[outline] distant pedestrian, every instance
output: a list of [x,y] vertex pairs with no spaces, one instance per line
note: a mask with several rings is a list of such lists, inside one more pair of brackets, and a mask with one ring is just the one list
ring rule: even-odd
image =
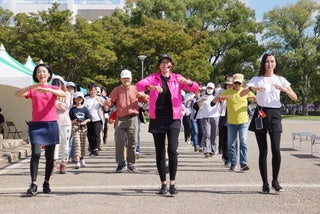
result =
[[[221,110],[219,120],[219,126],[218,124],[219,130],[219,153],[223,154],[222,155],[222,160],[224,161],[224,165],[228,167],[230,167],[229,151],[228,146],[228,140],[227,115],[226,100],[222,100],[220,104],[221,104]],[[226,76],[225,84],[224,85],[224,89],[221,89],[219,93],[221,93],[225,90],[233,87],[233,79],[231,74],[230,76]],[[237,142],[234,144],[237,145]]]
[[104,114],[104,104],[105,100],[102,96],[98,95],[98,90],[100,90],[100,88],[95,85],[91,85],[89,88],[89,96],[86,96],[84,105],[90,112],[91,116],[91,120],[87,125],[88,130],[87,132],[87,136],[89,144],[90,157],[91,156],[98,156],[99,154],[98,152],[100,147],[101,141],[101,136],[103,128],[103,125],[105,121]]
[[72,122],[72,134],[74,141],[74,151],[75,169],[79,169],[81,167],[85,167],[86,165],[84,158],[85,156],[87,137],[87,123],[91,121],[91,115],[89,111],[84,105],[85,98],[84,97],[82,93],[83,92],[76,92],[74,95],[73,99],[74,103],[73,107],[71,108],[69,112],[69,116]]
[[[105,106],[103,108],[105,121],[104,122],[103,132],[102,136],[103,144],[107,144],[108,132],[108,128],[110,113],[111,112],[109,108]],[[105,99],[109,98],[107,96],[107,92],[105,88],[103,87],[101,87],[101,96]]]
[[267,156],[268,150],[267,137],[267,133],[269,133],[271,143],[272,161],[272,186],[277,192],[283,190],[278,181],[281,162],[280,145],[282,129],[282,118],[280,110],[281,106],[280,97],[280,92],[283,92],[287,94],[291,100],[295,101],[297,100],[297,96],[290,86],[290,83],[283,77],[279,75],[279,64],[274,54],[264,54],[261,61],[260,70],[259,74],[251,79],[248,83],[246,88],[239,95],[244,96],[250,92],[250,90],[256,91],[256,97],[257,105],[248,130],[255,132],[255,134],[259,149],[259,168],[263,184],[262,189],[262,193],[269,193],[270,189],[268,181],[267,164]]
[[64,79],[60,76],[56,75],[52,80],[52,85],[55,85],[61,88],[62,90],[66,92],[66,96],[64,97],[58,98],[56,102],[56,106],[58,118],[59,132],[60,140],[60,144],[57,144],[55,148],[54,159],[55,159],[54,164],[53,172],[54,172],[57,165],[57,161],[60,155],[61,161],[59,166],[59,170],[60,174],[65,174],[66,172],[66,164],[69,158],[69,146],[71,135],[71,121],[69,116],[69,112],[70,104],[72,99],[71,97],[71,93],[67,90],[66,85]]
[[[77,87],[75,83],[71,82],[67,82],[66,87],[67,85],[67,89],[71,96],[69,108],[73,107],[73,101],[74,93],[77,92]],[[69,162],[74,162],[74,140],[72,134],[69,142]]]
[[184,112],[182,120],[183,125],[184,129],[184,137],[185,141],[187,144],[191,144],[192,125],[191,117],[192,109],[192,102],[195,96],[195,94],[193,93],[185,93],[183,96],[183,110]]
[[25,97],[31,99],[32,103],[32,119],[29,123],[29,136],[31,144],[31,149],[32,151],[30,165],[31,183],[30,187],[27,191],[28,196],[37,194],[37,179],[40,156],[41,156],[41,146],[45,146],[45,155],[46,159],[45,170],[45,180],[43,184],[43,193],[51,193],[49,182],[53,167],[54,161],[54,155],[55,145],[59,143],[59,129],[57,121],[56,102],[58,97],[65,97],[65,92],[58,87],[49,84],[53,74],[50,67],[45,64],[39,64],[34,68],[33,75],[33,81],[37,84],[30,85],[15,92],[15,95],[19,97]]
[[202,137],[201,144],[204,156],[206,158],[212,157],[216,152],[216,138],[218,134],[218,123],[220,115],[220,103],[215,100],[215,94],[214,96],[215,86],[213,82],[208,82],[206,89],[206,93],[197,100],[197,104],[199,108],[196,118],[201,122]]
[[[149,115],[150,121],[149,126],[149,130],[153,135],[156,153],[156,163],[161,183],[161,187],[158,193],[164,195],[168,192],[172,195],[177,194],[176,183],[176,176],[178,164],[178,155],[177,151],[178,145],[178,139],[181,126],[182,104],[182,95],[181,90],[186,90],[195,93],[199,90],[199,86],[197,83],[185,78],[181,75],[173,72],[174,66],[175,65],[171,57],[167,54],[161,54],[158,59],[158,62],[156,68],[156,72],[141,80],[136,85],[138,91],[143,91],[150,90]],[[169,173],[170,181],[168,189],[166,178],[166,163],[165,156],[166,152],[165,141],[166,136],[168,144],[167,150],[169,158]]]
[[2,110],[0,107],[0,134],[4,135],[4,125],[5,119],[2,113],[1,114]]

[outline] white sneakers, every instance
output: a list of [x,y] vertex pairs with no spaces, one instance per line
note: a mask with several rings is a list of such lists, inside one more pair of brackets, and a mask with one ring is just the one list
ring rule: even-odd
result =
[[80,167],[80,163],[78,161],[75,165],[75,169],[79,169]]
[[86,167],[86,164],[83,158],[82,160],[81,158],[80,163],[81,167]]
[[81,167],[86,167],[86,163],[85,163],[84,159],[81,159],[79,163],[78,161],[75,165],[75,169],[79,169]]

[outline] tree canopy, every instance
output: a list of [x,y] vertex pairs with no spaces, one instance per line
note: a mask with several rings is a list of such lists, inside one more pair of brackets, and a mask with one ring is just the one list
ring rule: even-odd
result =
[[[144,53],[147,57],[144,61],[144,70],[146,75],[154,72],[159,53],[169,53],[177,65],[175,71],[204,85],[208,82],[223,82],[226,74],[242,73],[249,79],[258,73],[260,56],[267,51],[272,51],[276,53],[281,63],[282,74],[288,78],[304,106],[307,102],[319,100],[319,85],[315,83],[319,80],[319,37],[320,27],[319,6],[316,0],[301,0],[296,4],[283,7],[277,7],[265,14],[262,23],[256,21],[255,12],[239,0],[181,0],[177,1],[163,0],[139,0],[133,5],[129,1],[124,9],[116,9],[112,15],[91,22],[79,17],[72,24],[72,12],[68,10],[59,10],[59,6],[56,2],[48,11],[40,11],[36,13],[21,13],[14,15],[11,11],[0,9],[0,42],[4,44],[10,54],[23,63],[29,54],[37,62],[41,60],[51,65],[55,73],[63,76],[66,80],[76,82],[83,87],[93,83],[103,86],[109,91],[119,83],[119,75],[122,69],[130,69],[133,73],[134,82],[141,78],[141,62],[137,56]],[[283,102],[291,102],[285,98]]]

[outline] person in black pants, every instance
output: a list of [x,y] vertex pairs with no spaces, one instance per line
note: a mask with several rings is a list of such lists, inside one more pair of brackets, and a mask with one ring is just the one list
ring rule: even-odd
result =
[[297,100],[297,96],[290,86],[290,83],[283,77],[279,75],[279,65],[274,54],[264,54],[261,61],[260,71],[259,75],[254,77],[248,82],[247,87],[241,91],[240,96],[244,96],[251,90],[256,91],[256,96],[257,106],[248,129],[255,132],[255,134],[259,149],[259,169],[263,184],[261,193],[269,193],[270,189],[267,174],[267,155],[268,151],[267,140],[267,133],[269,133],[271,143],[273,179],[272,180],[272,188],[278,192],[283,190],[278,181],[281,161],[280,147],[281,135],[282,131],[281,114],[280,110],[281,106],[280,97],[280,92],[283,92],[287,94],[291,100],[295,101]]
[[5,120],[4,117],[1,112],[2,110],[0,107],[0,134],[4,135],[4,124]]
[[[229,154],[228,147],[228,140],[227,135],[228,137],[227,126],[227,118],[226,101],[221,101],[221,110],[220,114],[218,128],[219,126],[219,154],[221,151],[222,155],[222,157],[225,166],[230,166]],[[233,80],[232,75],[227,75],[225,79],[224,90],[230,88],[233,86]],[[221,90],[218,95],[223,91],[223,90]]]
[[[171,57],[167,54],[163,54],[158,57],[157,72],[139,81],[136,85],[138,91],[150,90],[149,115],[150,121],[149,126],[149,130],[153,135],[156,153],[156,163],[161,183],[161,187],[158,193],[162,195],[169,193],[172,195],[177,194],[177,190],[175,184],[175,179],[177,171],[178,161],[178,155],[177,151],[178,145],[178,139],[181,125],[182,103],[182,99],[181,90],[186,90],[195,93],[199,90],[199,84],[185,78],[179,74],[173,73],[172,71],[174,64]],[[169,190],[167,186],[166,175],[165,152],[165,138],[167,135],[168,146],[167,150],[169,159],[169,175],[170,179]]]
[[34,68],[33,77],[34,84],[21,89],[15,92],[15,95],[19,97],[23,97],[31,99],[32,103],[32,119],[28,125],[28,130],[32,153],[31,155],[30,166],[31,183],[30,187],[27,191],[27,195],[37,195],[37,178],[42,145],[45,147],[45,155],[46,159],[45,168],[45,179],[43,185],[43,193],[50,193],[51,190],[49,182],[54,163],[54,155],[55,145],[59,143],[59,129],[57,121],[56,102],[59,97],[65,97],[66,93],[59,87],[48,84],[51,80],[53,72],[47,64],[39,64]]
[[98,96],[97,92],[98,92],[97,88],[99,88],[95,85],[91,85],[89,88],[89,96],[86,96],[84,105],[89,111],[92,117],[92,120],[88,123],[87,124],[87,136],[89,144],[90,156],[97,156],[99,155],[98,151],[101,143],[101,129],[102,131],[104,121],[105,121],[103,109],[105,100],[102,96]]

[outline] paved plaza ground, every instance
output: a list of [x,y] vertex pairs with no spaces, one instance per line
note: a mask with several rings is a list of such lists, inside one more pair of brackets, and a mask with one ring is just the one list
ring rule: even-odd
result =
[[[114,155],[113,129],[110,125],[109,139],[108,144],[104,146],[100,156],[96,157],[86,156],[87,167],[76,170],[72,164],[68,165],[67,174],[54,174],[51,179],[52,194],[43,194],[41,186],[44,178],[44,160],[42,155],[38,176],[39,194],[34,197],[27,197],[25,193],[30,182],[29,169],[29,158],[20,161],[0,170],[0,213],[110,213],[114,214],[123,213],[257,213],[320,213],[320,145],[315,146],[314,156],[310,156],[310,144],[304,141],[301,146],[296,142],[294,150],[292,146],[292,132],[303,131],[313,132],[320,135],[320,121],[303,121],[283,120],[284,131],[282,138],[282,164],[279,181],[286,191],[277,194],[273,191],[269,194],[259,194],[262,185],[260,177],[257,160],[259,155],[253,133],[249,132],[248,138],[249,146],[248,155],[250,171],[245,173],[229,171],[224,165],[219,154],[207,159],[200,153],[194,152],[192,146],[185,143],[181,131],[179,150],[179,164],[177,176],[177,187],[180,193],[174,197],[164,197],[156,194],[160,186],[155,163],[155,155],[151,133],[147,133],[147,124],[142,124],[142,157],[136,162],[138,173],[114,173],[116,166]],[[271,180],[271,152],[269,152],[269,176]]]

